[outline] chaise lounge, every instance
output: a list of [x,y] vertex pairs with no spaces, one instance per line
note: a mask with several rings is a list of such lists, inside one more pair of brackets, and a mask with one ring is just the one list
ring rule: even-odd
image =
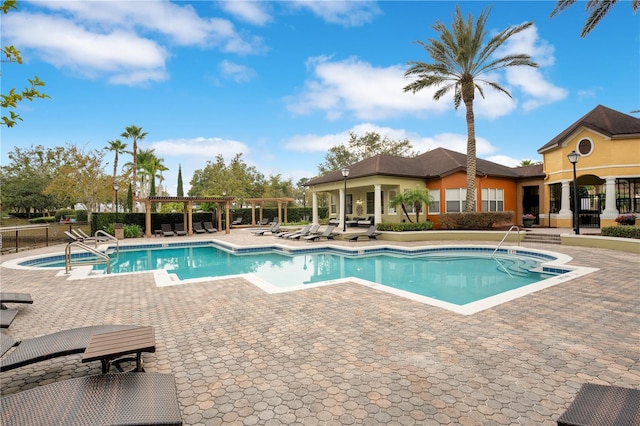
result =
[[333,232],[337,225],[333,224],[329,224],[322,233],[318,234],[310,235],[303,236],[298,239],[302,240],[313,241],[318,241],[323,238],[326,238],[327,240],[332,239],[332,241],[337,234],[338,236],[338,233]]
[[175,234],[178,236],[185,236],[187,235],[187,231],[185,230],[184,225],[183,223],[176,223],[175,226]]
[[357,234],[345,237],[346,240],[351,241],[358,241],[360,237],[365,237],[370,240],[373,239],[377,239],[377,237],[381,233],[377,232],[377,228],[375,225],[371,225],[364,234]]
[[193,225],[193,231],[196,233],[206,233],[206,231],[203,227],[201,222],[194,222]]
[[213,226],[212,222],[204,222],[203,226],[206,232],[211,233],[217,232],[217,229]]
[[182,425],[182,421],[175,380],[173,374],[148,373],[125,373],[121,374],[103,374],[69,379],[40,386],[0,398],[0,424],[5,426],[40,425],[83,425],[90,424],[99,425]]
[[7,309],[4,303],[13,303],[32,304],[33,302],[31,295],[28,293],[3,292],[2,292],[0,292],[0,309]]
[[164,237],[172,236],[176,235],[172,229],[170,224],[161,224],[161,232]]

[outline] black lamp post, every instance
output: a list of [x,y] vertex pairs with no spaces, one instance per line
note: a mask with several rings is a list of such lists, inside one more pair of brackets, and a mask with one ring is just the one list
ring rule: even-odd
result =
[[346,194],[347,186],[347,178],[349,174],[349,169],[345,167],[341,171],[342,175],[344,178],[344,201],[343,222],[343,232],[346,232],[346,227],[347,215],[346,211],[347,193]]
[[115,192],[115,222],[117,225],[118,221],[118,194],[119,186],[117,182],[114,182],[113,185],[113,189]]
[[574,150],[567,156],[569,160],[573,166],[573,192],[574,204],[573,208],[574,224],[574,230],[576,235],[580,235],[579,212],[579,207],[580,203],[578,197],[577,179],[576,172],[576,165],[580,159],[580,155]]

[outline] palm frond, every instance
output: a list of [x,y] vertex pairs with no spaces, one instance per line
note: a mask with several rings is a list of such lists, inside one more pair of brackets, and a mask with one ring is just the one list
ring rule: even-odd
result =
[[559,13],[565,10],[575,3],[575,0],[558,0],[558,1],[554,9],[550,15],[550,18],[552,18]]
[[591,32],[600,21],[608,12],[612,6],[616,3],[617,0],[589,0],[586,7],[587,11],[591,12],[581,32],[581,37],[585,37],[589,32]]

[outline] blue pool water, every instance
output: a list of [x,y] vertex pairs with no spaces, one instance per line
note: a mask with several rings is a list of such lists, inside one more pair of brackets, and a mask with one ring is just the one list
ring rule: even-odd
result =
[[[402,253],[398,250],[375,250],[371,253],[360,253],[355,255],[337,250],[305,250],[301,253],[293,254],[267,249],[258,250],[250,249],[240,254],[209,245],[201,246],[120,250],[119,254],[112,253],[111,273],[123,273],[156,270],[165,270],[183,280],[244,274],[252,274],[276,287],[285,288],[353,277],[458,305],[463,305],[537,282],[566,271],[539,272],[541,263],[550,259],[519,254],[515,256],[508,251],[500,252],[494,257],[491,250],[428,250],[418,253]],[[58,261],[47,266],[65,266]]]

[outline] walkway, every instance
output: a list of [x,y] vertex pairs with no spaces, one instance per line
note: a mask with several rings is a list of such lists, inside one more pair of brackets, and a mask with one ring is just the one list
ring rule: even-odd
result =
[[[571,281],[467,317],[354,284],[327,286],[296,292],[270,295],[239,278],[169,287],[157,288],[150,273],[69,281],[53,272],[0,269],[3,291],[31,292],[35,304],[15,307],[20,311],[8,333],[15,338],[25,338],[77,326],[106,323],[130,323],[155,326],[157,346],[156,354],[145,354],[145,370],[175,374],[184,421],[186,425],[370,424],[553,425],[575,396],[581,384],[587,382],[640,388],[640,261],[636,254],[576,247],[531,245],[573,256],[572,264],[601,268],[579,281]],[[78,355],[44,362],[2,373],[0,389],[3,395],[51,382],[101,372],[99,363],[82,364]],[[254,237],[244,229],[213,237],[240,244],[273,241],[273,237]],[[2,260],[35,254],[27,252],[2,256]]]

